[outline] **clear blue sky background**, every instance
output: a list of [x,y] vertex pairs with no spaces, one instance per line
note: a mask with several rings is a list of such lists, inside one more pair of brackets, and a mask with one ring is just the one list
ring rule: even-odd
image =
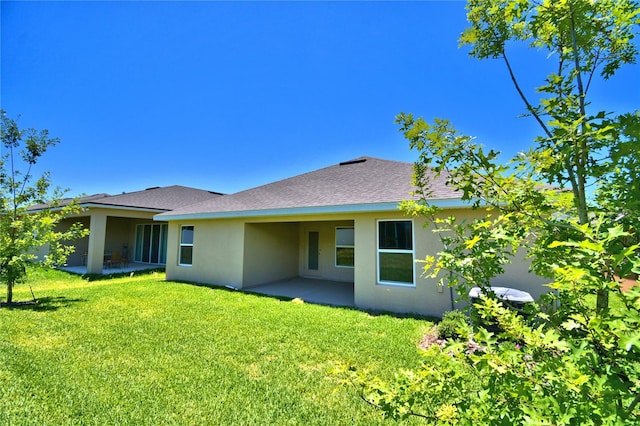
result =
[[[467,49],[458,47],[458,37],[466,25],[464,2],[143,2],[1,2],[1,106],[24,127],[46,128],[63,142],[47,153],[38,167],[51,172],[55,184],[71,189],[71,194],[115,193],[176,184],[230,193],[365,155],[411,162],[417,159],[393,122],[399,112],[412,112],[431,121],[434,117],[449,118],[462,133],[477,136],[482,143],[511,155],[528,147],[539,131],[531,118],[517,118],[524,111],[501,61],[477,61],[468,56]],[[627,111],[640,107],[640,66],[626,68],[608,82],[596,84],[591,93],[600,110]],[[531,94],[547,72],[544,56],[520,47],[513,55],[516,71]]]

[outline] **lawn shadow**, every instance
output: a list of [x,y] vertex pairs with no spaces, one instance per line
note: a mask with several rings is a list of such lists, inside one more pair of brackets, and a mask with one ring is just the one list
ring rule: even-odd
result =
[[10,304],[4,302],[0,303],[0,309],[19,310],[29,310],[41,312],[55,311],[59,309],[68,307],[76,303],[85,302],[87,299],[74,298],[70,298],[63,296],[50,297],[43,297],[35,300],[14,302]]
[[216,291],[232,292],[239,293],[258,298],[262,298],[287,302],[323,306],[341,310],[362,312],[374,317],[389,317],[401,319],[407,318],[432,322],[440,321],[440,317],[428,316],[416,313],[401,313],[389,311],[360,308],[352,305],[345,305],[326,303],[275,294],[268,294],[256,292],[249,289],[239,289],[232,286],[224,286],[181,280],[171,280],[171,282],[206,288]]
[[[84,274],[80,277],[90,282],[95,281],[105,281],[113,279],[123,278],[128,277],[152,275],[165,272],[165,268],[154,268],[152,269],[148,269],[132,271],[118,273],[104,274]],[[74,275],[73,273],[67,272],[70,274]]]
[[362,308],[352,305],[345,305],[322,302],[311,300],[307,300],[295,297],[268,294],[255,292],[250,290],[234,289],[212,286],[207,286],[219,290],[234,291],[260,298],[273,299],[285,302],[314,305],[328,307],[334,309],[349,311],[361,312],[373,317],[389,317],[399,319],[412,319],[433,322],[440,321],[440,318],[410,312],[406,313],[402,313],[390,311]]

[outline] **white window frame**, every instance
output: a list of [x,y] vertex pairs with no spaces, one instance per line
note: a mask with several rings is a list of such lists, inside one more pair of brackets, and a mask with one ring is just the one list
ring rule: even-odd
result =
[[[193,266],[193,250],[194,244],[193,242],[189,243],[184,243],[182,240],[183,228],[192,228],[193,238],[195,240],[195,225],[181,225],[179,231],[179,240],[178,263],[179,266],[184,266],[189,267]],[[191,263],[181,263],[182,257],[182,251],[183,247],[191,247],[192,251],[191,259]]]
[[[337,253],[339,248],[349,248],[353,249],[355,255],[355,231],[354,226],[336,226],[334,234],[335,242],[334,247],[335,245],[334,256],[334,264],[336,268],[348,268],[352,269],[355,267],[355,256],[354,258],[354,265],[338,265],[338,255]],[[337,239],[337,234],[339,229],[349,229],[353,230],[354,234],[354,245],[339,245]]]
[[[415,230],[414,221],[411,219],[379,219],[376,223],[376,252],[377,280],[377,284],[382,285],[386,285],[406,287],[416,287],[415,255]],[[412,282],[385,281],[381,280],[380,259],[380,254],[382,253],[411,254],[412,262]],[[388,249],[380,248],[380,222],[407,222],[411,223],[411,250],[403,249]]]

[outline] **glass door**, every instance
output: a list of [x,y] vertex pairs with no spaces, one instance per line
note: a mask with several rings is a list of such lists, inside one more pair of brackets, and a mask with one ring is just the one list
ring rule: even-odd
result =
[[167,238],[168,224],[140,224],[136,226],[136,240],[134,258],[134,262],[156,264],[166,264]]
[[318,271],[319,267],[319,233],[315,231],[308,232],[308,261],[307,266],[308,270],[313,271]]
[[320,235],[319,231],[308,231],[306,234],[306,256],[304,267],[304,274],[310,276],[320,276],[321,272],[321,261],[320,257],[321,253],[320,242]]

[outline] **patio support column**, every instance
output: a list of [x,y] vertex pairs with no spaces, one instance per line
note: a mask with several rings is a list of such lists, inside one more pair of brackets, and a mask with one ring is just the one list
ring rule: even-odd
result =
[[88,246],[87,269],[87,273],[96,274],[101,274],[103,269],[106,228],[107,216],[103,213],[92,213],[90,217],[90,233]]

